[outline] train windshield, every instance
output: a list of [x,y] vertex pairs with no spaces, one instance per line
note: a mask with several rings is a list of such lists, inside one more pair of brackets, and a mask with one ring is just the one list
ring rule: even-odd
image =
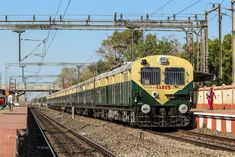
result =
[[144,67],[142,68],[141,69],[141,83],[145,85],[155,85],[160,84],[160,68]]
[[166,68],[165,71],[165,83],[171,85],[184,85],[185,83],[185,69],[183,68]]

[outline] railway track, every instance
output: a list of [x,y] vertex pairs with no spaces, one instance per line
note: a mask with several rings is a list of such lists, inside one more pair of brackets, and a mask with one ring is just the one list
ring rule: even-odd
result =
[[56,157],[56,154],[51,144],[43,131],[39,123],[39,121],[36,116],[34,112],[33,113],[31,109],[31,111],[32,115],[41,133],[44,139],[47,144],[52,156],[52,157]]
[[[48,127],[49,126],[53,128],[48,128],[44,129],[49,133],[51,132],[54,133],[51,138],[56,141],[52,142],[55,143],[54,145],[57,156],[82,156],[80,155],[87,156],[99,156],[116,157],[116,155],[102,146],[94,142],[82,135],[81,135],[72,129],[58,122],[44,114],[34,108],[33,111],[37,116],[39,119],[41,123],[45,123],[43,125]],[[80,150],[77,149],[80,148]]]
[[235,139],[228,138],[211,135],[195,132],[183,130],[178,130],[178,132],[174,132],[168,133],[158,132],[149,130],[146,132],[148,132],[162,136],[163,136],[180,141],[190,143],[195,145],[212,149],[221,150],[226,151],[235,152]]

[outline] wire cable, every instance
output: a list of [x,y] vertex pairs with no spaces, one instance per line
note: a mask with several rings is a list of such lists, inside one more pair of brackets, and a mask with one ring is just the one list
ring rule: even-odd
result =
[[185,8],[174,15],[182,14],[181,13],[189,9],[201,1],[202,0],[199,0],[194,3]]
[[[51,41],[48,46],[44,55],[45,56],[52,44],[55,38],[58,31],[59,30],[56,30],[51,40]],[[69,0],[69,1],[64,12],[62,17],[64,17],[66,14],[69,7],[71,3],[71,0]]]
[[[60,0],[59,4],[57,8],[57,9],[56,13],[54,17],[55,19],[58,14],[62,3],[62,0]],[[47,39],[46,37],[47,41],[48,41],[50,34],[51,30],[50,29],[47,35]]]
[[174,0],[168,0],[166,3],[155,11],[150,14],[151,17],[153,15],[165,7]]
[[36,46],[32,51],[21,60],[22,62],[24,60],[34,53],[45,41],[44,39],[43,41]]

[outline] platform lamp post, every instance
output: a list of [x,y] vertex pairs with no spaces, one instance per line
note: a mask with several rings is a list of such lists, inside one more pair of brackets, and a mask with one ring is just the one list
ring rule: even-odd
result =
[[[18,33],[18,37],[19,49],[19,62],[20,64],[22,60],[21,57],[21,34],[25,32],[25,30],[14,30],[12,31]],[[24,67],[22,67],[22,81],[24,84],[26,89],[26,86],[24,76]],[[26,96],[24,93],[24,100],[25,102],[23,103],[26,103]]]

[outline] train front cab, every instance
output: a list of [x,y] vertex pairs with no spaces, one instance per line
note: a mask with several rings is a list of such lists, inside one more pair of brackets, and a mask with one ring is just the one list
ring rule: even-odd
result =
[[183,59],[177,57],[171,56],[151,56],[149,57],[143,58],[134,62],[132,66],[132,77],[133,83],[132,87],[133,93],[133,102],[135,105],[135,122],[137,126],[144,127],[178,127],[187,126],[190,122],[190,109],[192,104],[193,88],[193,69],[191,64],[187,61]]

